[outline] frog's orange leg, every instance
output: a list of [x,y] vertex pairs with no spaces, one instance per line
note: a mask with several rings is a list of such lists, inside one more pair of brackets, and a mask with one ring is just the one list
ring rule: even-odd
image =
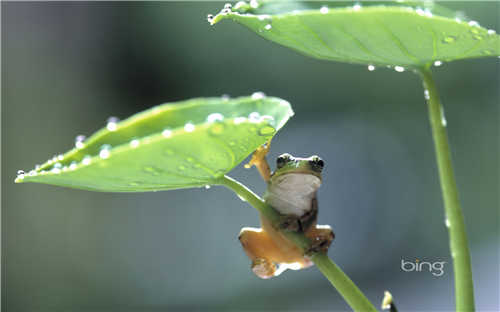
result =
[[261,229],[244,227],[240,232],[238,238],[240,241],[245,252],[252,262],[251,269],[259,277],[265,279],[273,277],[277,269],[275,263],[269,258],[269,254],[272,254],[277,248],[269,236]]
[[271,138],[267,143],[257,148],[253,154],[251,160],[245,166],[245,168],[250,168],[253,166],[255,166],[266,183],[270,180],[271,173],[270,167],[266,159],[266,155],[268,154],[270,148]]

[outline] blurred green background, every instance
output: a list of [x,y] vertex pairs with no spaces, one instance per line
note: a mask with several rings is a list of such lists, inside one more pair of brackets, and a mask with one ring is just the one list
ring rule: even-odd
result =
[[[266,282],[252,275],[249,262],[236,239],[241,226],[258,226],[257,212],[226,189],[219,187],[138,194],[95,193],[37,184],[14,185],[17,169],[27,169],[73,147],[75,135],[88,135],[102,127],[109,116],[124,117],[158,104],[200,96],[247,95],[259,90],[291,101],[296,114],[274,139],[270,159],[286,151],[297,156],[320,155],[326,163],[323,185],[319,192],[320,224],[331,224],[337,236],[329,253],[377,306],[385,289],[390,289],[401,311],[445,311],[454,309],[452,270],[433,147],[422,88],[415,74],[380,68],[371,73],[365,67],[310,59],[262,39],[235,23],[226,22],[210,27],[205,15],[221,10],[223,2],[14,3],[2,1],[2,307],[7,311],[174,311],[190,310],[241,311],[338,311],[350,309],[316,268],[286,273]],[[447,115],[449,135],[471,247],[477,306],[480,311],[499,311],[499,167],[499,62],[497,58],[457,61],[434,69]],[[485,27],[498,30],[500,2],[446,2],[447,7],[462,10]],[[444,275],[438,278],[427,272],[402,272],[401,259],[412,261],[416,258],[428,261],[447,261]],[[256,171],[237,167],[231,174],[260,194],[265,188]]]

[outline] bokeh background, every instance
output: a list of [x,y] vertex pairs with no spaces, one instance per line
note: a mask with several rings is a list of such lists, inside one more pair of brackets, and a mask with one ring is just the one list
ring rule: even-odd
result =
[[[297,113],[274,139],[270,159],[286,151],[298,156],[321,155],[326,161],[324,182],[319,194],[321,224],[331,224],[337,236],[329,253],[377,306],[388,288],[402,311],[448,311],[454,309],[452,268],[433,147],[422,88],[416,75],[408,71],[400,73],[385,68],[369,72],[366,67],[310,59],[262,39],[235,23],[226,22],[210,27],[205,15],[221,10],[221,2],[2,3],[2,307],[7,311],[245,311],[341,311],[350,309],[316,268],[286,273],[272,280],[263,281],[251,274],[250,265],[236,238],[241,227],[259,225],[256,211],[223,187],[137,194],[96,193],[37,184],[13,184],[17,169],[26,169],[72,147],[76,134],[88,135],[102,127],[109,116],[125,117],[158,104],[200,96],[245,95],[260,91],[289,100]],[[480,311],[499,311],[499,167],[499,62],[497,58],[456,61],[434,69],[445,107],[457,179],[471,246],[477,306]],[[485,27],[499,30],[499,2],[446,2],[447,7],[462,10]],[[446,261],[444,276],[435,277],[428,272],[402,272],[400,259],[415,260]],[[240,165],[231,174],[260,194],[266,188],[255,170],[246,170]]]

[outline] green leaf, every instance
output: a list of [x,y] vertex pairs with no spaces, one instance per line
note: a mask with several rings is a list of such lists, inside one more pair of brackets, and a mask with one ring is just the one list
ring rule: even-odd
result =
[[256,93],[250,97],[230,98],[201,98],[170,104],[161,105],[137,114],[121,122],[109,121],[105,128],[98,131],[84,142],[76,140],[76,147],[63,155],[57,156],[27,173],[19,172],[16,182],[35,182],[97,191],[126,192],[151,191],[203,186],[215,183],[217,179],[227,173],[258,147],[270,139],[286,122],[293,113],[289,103],[279,98],[267,97],[261,93]]
[[256,32],[260,36],[295,50],[306,55],[320,59],[361,64],[420,67],[434,63],[469,58],[496,56],[500,55],[500,38],[494,30],[488,30],[479,26],[475,21],[462,21],[454,16],[450,10],[436,5],[426,7],[418,2],[391,3],[383,6],[380,2],[366,2],[364,6],[333,2],[326,2],[328,7],[316,2],[294,2],[272,1],[260,3],[253,1],[249,4],[241,2],[231,9],[227,7],[214,17],[208,16],[212,25],[227,18],[241,24]]

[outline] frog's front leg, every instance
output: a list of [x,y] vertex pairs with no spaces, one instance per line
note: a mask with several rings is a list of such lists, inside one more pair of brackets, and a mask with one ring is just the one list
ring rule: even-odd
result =
[[274,276],[277,268],[275,264],[270,257],[277,249],[271,238],[261,229],[245,227],[240,232],[238,238],[240,241],[245,252],[252,262],[251,267],[252,271],[259,277],[263,279],[267,279]]
[[322,252],[327,252],[330,245],[335,237],[335,235],[332,230],[330,226],[326,225],[316,225],[309,230],[309,231],[304,234],[311,240],[311,245],[308,250],[305,251],[305,254],[309,255],[313,253]]
[[271,139],[269,141],[255,150],[249,163],[245,164],[245,168],[251,168],[253,165],[257,168],[264,181],[268,182],[271,176],[271,170],[269,165],[266,159],[266,155],[268,154],[270,147]]

